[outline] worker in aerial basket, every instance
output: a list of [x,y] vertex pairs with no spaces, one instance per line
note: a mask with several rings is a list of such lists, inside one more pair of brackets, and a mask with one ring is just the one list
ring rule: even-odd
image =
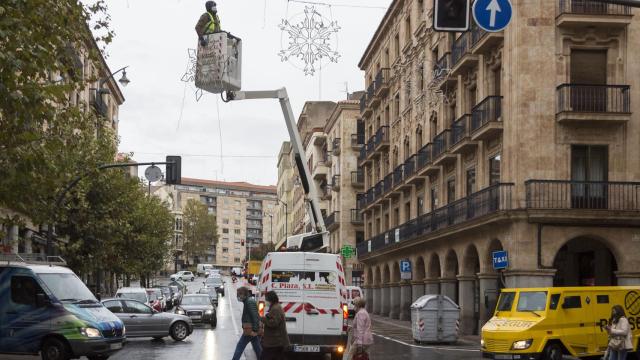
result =
[[201,46],[206,46],[207,43],[204,37],[204,35],[222,31],[219,17],[217,11],[217,4],[213,1],[207,1],[205,5],[206,11],[200,18],[196,24],[195,29],[198,35],[199,41]]

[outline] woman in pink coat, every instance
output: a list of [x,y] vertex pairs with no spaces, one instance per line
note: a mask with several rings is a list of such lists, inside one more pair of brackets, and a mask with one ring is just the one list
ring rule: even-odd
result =
[[365,307],[366,301],[361,298],[354,299],[354,304],[356,312],[353,322],[352,328],[350,349],[348,354],[347,359],[350,360],[358,353],[368,353],[370,347],[373,343],[373,336],[371,330],[371,319]]

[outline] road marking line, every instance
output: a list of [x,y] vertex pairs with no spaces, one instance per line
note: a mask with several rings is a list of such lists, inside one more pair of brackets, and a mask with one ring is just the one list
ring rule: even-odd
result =
[[473,352],[480,352],[480,350],[476,349],[463,349],[446,347],[432,346],[427,346],[412,344],[407,343],[400,340],[377,334],[378,333],[373,333],[373,335],[380,337],[384,339],[398,343],[407,346],[415,348],[427,349],[438,350],[450,351]]

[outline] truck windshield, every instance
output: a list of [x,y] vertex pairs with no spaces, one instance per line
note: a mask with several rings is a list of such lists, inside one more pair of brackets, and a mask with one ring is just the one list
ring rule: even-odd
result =
[[42,273],[38,275],[45,284],[46,286],[57,299],[61,301],[69,301],[78,302],[82,301],[91,302],[98,302],[97,300],[91,292],[85,285],[75,274],[67,273]]
[[546,308],[547,292],[540,291],[536,292],[521,292],[519,298],[517,308],[518,313],[519,312],[544,311]]
[[500,296],[499,301],[497,307],[497,311],[511,311],[515,297],[515,293],[513,292],[503,292]]

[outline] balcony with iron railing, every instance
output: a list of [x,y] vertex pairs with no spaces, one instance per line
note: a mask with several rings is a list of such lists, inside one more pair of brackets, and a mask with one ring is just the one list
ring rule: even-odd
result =
[[340,183],[341,179],[340,175],[333,175],[332,178],[332,187],[331,185],[332,190],[337,192],[340,191],[341,184]]
[[[396,191],[400,190],[401,188],[404,184],[404,164],[400,164],[394,169],[392,173],[393,177],[393,189]],[[395,194],[399,195],[399,192]]]
[[332,142],[332,151],[335,156],[339,155],[341,151],[341,138],[334,138]]
[[358,149],[363,145],[365,141],[364,134],[351,134],[350,143],[352,148],[356,148]]
[[329,230],[333,230],[337,228],[339,226],[340,222],[340,213],[339,211],[335,211],[329,215],[325,220],[325,225],[328,231]]
[[372,81],[367,88],[366,92],[367,94],[367,107],[372,110],[376,106],[379,104],[380,100],[379,98],[375,96],[375,81]]
[[424,179],[416,176],[417,174],[418,166],[417,162],[418,158],[418,154],[413,154],[405,161],[404,166],[404,180],[406,185],[415,185],[422,182]]
[[368,159],[367,153],[367,149],[366,145],[364,145],[359,149],[358,154],[358,158],[357,158],[359,166],[362,166],[368,163],[370,159]]
[[385,96],[388,92],[390,83],[390,75],[391,73],[389,68],[382,68],[377,72],[375,79],[375,94],[378,99],[380,99]]
[[357,171],[352,171],[351,174],[351,185],[356,188],[362,188],[364,185],[364,174],[363,170],[359,170]]
[[355,225],[359,225],[363,224],[363,214],[358,210],[360,209],[351,209],[351,223]]
[[504,31],[496,32],[488,32],[477,25],[475,21],[471,21],[471,30],[470,28],[471,36],[471,52],[474,54],[485,54],[501,44],[504,38]]
[[451,141],[451,129],[446,129],[438,134],[433,140],[433,163],[437,166],[441,166],[452,162],[456,160],[457,156],[449,152]]
[[390,135],[389,126],[381,126],[377,131],[375,135],[375,140],[374,151],[379,152],[388,149],[389,145],[389,139]]
[[556,23],[557,26],[566,27],[596,27],[609,28],[624,27],[631,23],[633,14],[631,7],[624,5],[606,3],[600,0],[558,0]]
[[630,87],[627,85],[593,85],[571,84],[563,84],[557,87],[557,109],[556,118],[559,123],[581,123],[592,124],[596,122],[605,123],[619,123],[628,122],[631,117],[631,100]]
[[[414,241],[415,245],[433,238],[442,232],[451,229],[455,226],[483,219],[489,223],[489,219],[494,216],[495,221],[500,221],[498,215],[513,209],[513,200],[512,195],[514,184],[508,183],[501,183],[489,187],[428,213],[413,219],[397,227],[374,236],[368,240],[357,245],[359,259],[374,256],[381,251],[395,245]],[[457,230],[468,230],[462,227]]]
[[316,161],[313,167],[312,174],[313,179],[316,180],[321,181],[322,179],[326,179],[328,174],[329,169],[325,161],[321,160],[317,160],[319,161]]
[[393,190],[394,186],[393,179],[393,172],[386,175],[383,182],[384,186],[384,194],[390,194]]
[[473,141],[482,140],[488,140],[499,136],[503,130],[502,107],[502,96],[488,96],[482,101],[480,103],[473,107],[471,117],[471,136]]
[[477,142],[471,140],[471,130],[472,114],[466,114],[453,122],[451,130],[451,137],[450,152],[454,154],[463,154],[474,150],[477,146]]
[[465,70],[478,64],[478,56],[471,53],[471,32],[462,33],[453,43],[451,51],[451,67],[450,76],[456,76],[460,74]]
[[372,113],[372,109],[366,105],[368,102],[367,95],[366,93],[362,95],[360,99],[360,111],[362,115],[362,116],[366,118],[368,116]]
[[421,148],[418,152],[416,162],[418,175],[423,176],[425,175],[426,169],[430,167],[432,163],[432,152],[433,144],[429,143]]

